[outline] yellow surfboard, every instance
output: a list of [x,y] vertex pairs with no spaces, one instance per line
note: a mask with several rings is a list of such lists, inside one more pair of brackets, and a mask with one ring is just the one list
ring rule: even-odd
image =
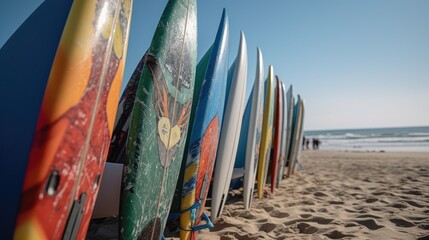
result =
[[272,137],[273,128],[274,106],[274,72],[273,67],[271,64],[269,67],[267,80],[265,84],[265,100],[262,131],[261,146],[259,160],[258,165],[257,184],[257,188],[258,198],[262,199],[265,185],[270,156],[271,151]]

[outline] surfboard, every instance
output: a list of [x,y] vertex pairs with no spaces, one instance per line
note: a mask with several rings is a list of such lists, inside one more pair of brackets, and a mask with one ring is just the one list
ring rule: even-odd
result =
[[[167,223],[171,228],[175,228],[180,227],[181,204],[183,184],[185,172],[186,165],[186,161],[188,153],[190,139],[191,135],[189,130],[188,132],[185,144],[183,158],[175,191]],[[199,96],[204,78],[210,58],[211,52],[211,46],[209,49],[200,60],[197,65],[194,85],[193,98],[197,100]],[[198,103],[193,101],[192,108],[189,120],[189,126],[193,126],[193,124],[195,117],[195,113],[196,107]]]
[[250,118],[252,106],[253,88],[247,100],[245,106],[245,107],[242,119],[240,134],[236,157],[234,161],[234,167],[229,188],[232,189],[239,189],[243,187],[245,171],[246,152],[247,146],[247,141],[249,134],[248,129],[249,131]]
[[197,72],[204,74],[197,74],[195,82],[202,83],[201,88],[194,91],[193,116],[191,116],[192,126],[190,133],[190,138],[188,148],[184,155],[185,163],[184,178],[181,182],[182,186],[181,196],[180,235],[180,239],[196,239],[198,230],[208,227],[212,227],[212,223],[204,224],[200,224],[202,215],[207,222],[207,218],[204,212],[204,208],[211,179],[218,146],[220,132],[223,116],[226,83],[227,79],[227,64],[229,37],[229,24],[228,17],[224,9],[214,43],[211,48],[207,51],[208,61],[203,58],[197,68]]
[[280,157],[280,153],[282,133],[282,129],[283,125],[282,124],[283,109],[282,94],[283,96],[282,89],[282,84],[277,75],[276,77],[276,94],[275,101],[276,103],[274,113],[274,135],[273,154],[271,157],[271,170],[270,174],[271,186],[270,185],[272,194],[275,189],[276,185],[278,168]]
[[150,47],[145,57],[145,63],[137,89],[135,101],[131,115],[131,119],[125,151],[119,221],[119,231],[121,239],[160,239],[163,233],[176,185],[183,156],[184,147],[187,135],[188,121],[191,112],[194,83],[195,78],[197,37],[196,0],[169,0],[157,27]]
[[250,121],[248,131],[247,146],[246,153],[245,170],[243,188],[244,208],[247,209],[251,208],[253,197],[255,183],[260,150],[262,131],[263,112],[264,96],[264,80],[263,59],[261,50],[257,47],[257,58],[255,80],[252,92],[252,105],[250,117]]
[[35,130],[45,89],[61,36],[73,1],[69,0],[62,1],[52,0],[46,0],[29,16],[0,49],[0,65],[2,69],[0,73],[0,105],[5,117],[0,118],[2,136],[7,137],[7,141],[2,141],[2,151],[0,151],[0,162],[2,190],[8,194],[3,194],[0,209],[2,216],[0,220],[0,239],[12,239],[14,232],[19,206],[20,197]]
[[293,120],[292,121],[291,143],[290,148],[291,150],[288,157],[289,159],[288,176],[290,176],[294,173],[295,164],[297,153],[301,145],[300,132],[300,128],[301,124],[302,114],[300,104],[301,106],[301,99],[299,94],[297,98],[294,108]]
[[15,239],[83,239],[86,234],[104,168],[120,91],[126,55],[130,17],[132,4],[131,0],[126,1],[108,0],[74,1],[61,38],[46,88],[34,136],[20,203],[20,211],[15,232]]
[[297,149],[294,156],[293,157],[292,173],[296,171],[297,165],[299,162],[299,158],[302,148],[303,131],[304,115],[304,100],[301,98],[299,102],[299,107],[298,112],[299,110],[298,119],[298,127],[297,125],[298,130],[299,138],[298,136],[299,141],[296,147]]
[[131,118],[131,113],[133,109],[135,101],[138,86],[146,58],[146,56],[143,56],[137,65],[123,92],[120,100],[118,105],[118,109],[116,114],[116,118],[113,131],[107,159],[107,162],[116,163],[122,163],[123,165],[126,147],[126,143],[128,136]]
[[262,200],[268,169],[268,163],[270,158],[273,130],[274,106],[274,90],[275,86],[274,79],[274,72],[273,67],[274,66],[270,65],[268,71],[268,75],[267,79],[265,83],[265,97],[263,113],[263,125],[262,130],[261,145],[258,164],[257,175],[257,190],[258,198]]
[[131,114],[134,104],[137,89],[145,60],[145,56],[143,56],[139,62],[125,88],[118,105],[114,127],[110,144],[108,156],[106,162],[105,169],[96,201],[94,207],[92,218],[100,218],[119,215],[120,196],[122,177],[124,157],[131,118]]
[[[243,186],[243,199],[247,200],[243,202],[246,209],[247,209],[250,201],[250,190],[253,198],[253,191],[254,187],[256,170],[257,162],[259,155],[260,137],[261,139],[263,97],[263,70],[262,55],[258,47],[257,52],[257,70],[255,80],[244,111],[238,147],[230,187],[232,189],[238,189]],[[257,116],[255,111],[259,111],[261,115],[258,123]],[[262,79],[259,83],[258,76]],[[257,156],[255,159],[255,152],[257,152]],[[261,87],[257,86],[260,82]]]
[[286,138],[286,149],[284,155],[285,153],[285,160],[283,174],[284,176],[288,177],[289,160],[290,148],[292,140],[292,125],[293,113],[293,109],[295,105],[295,99],[292,92],[292,85],[290,85],[288,90],[286,94],[287,112],[287,117]]
[[238,53],[233,65],[229,70],[228,76],[229,90],[227,89],[226,94],[224,115],[218,149],[214,174],[212,190],[211,211],[211,219],[216,220],[221,214],[226,200],[233,171],[234,161],[236,157],[238,143],[240,134],[244,105],[245,90],[247,75],[247,46],[245,36],[241,31],[239,48]]
[[285,165],[286,156],[285,151],[286,153],[287,137],[288,124],[287,113],[287,103],[286,98],[287,100],[287,95],[286,88],[284,83],[282,83],[282,100],[284,104],[283,105],[283,110],[282,115],[283,113],[282,122],[282,133],[281,146],[280,153],[279,166],[277,176],[277,183],[276,187],[278,188],[280,183],[283,178],[283,174]]

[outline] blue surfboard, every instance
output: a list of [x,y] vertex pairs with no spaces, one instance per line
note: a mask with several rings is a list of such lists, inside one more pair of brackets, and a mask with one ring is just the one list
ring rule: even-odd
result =
[[52,65],[63,30],[66,21],[73,1],[69,0],[62,1],[52,0],[47,0],[39,6],[13,34],[0,50],[0,65],[2,69],[0,73],[0,110],[9,117],[0,117],[0,123],[3,139],[0,154],[1,163],[0,168],[0,179],[4,193],[0,210],[2,216],[0,223],[1,228],[0,239],[12,239],[21,191],[35,129],[45,89]]

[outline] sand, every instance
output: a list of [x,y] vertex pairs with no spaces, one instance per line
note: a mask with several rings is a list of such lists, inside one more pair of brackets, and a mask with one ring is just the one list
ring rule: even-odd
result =
[[232,203],[227,205],[221,218],[210,231],[206,230],[199,234],[199,239],[383,239],[429,239],[429,153],[383,153],[304,151],[301,155],[303,169],[291,178],[282,180],[279,189],[267,199],[254,201],[252,210],[243,210],[241,196],[237,191],[231,192],[236,196],[231,196]]
[[[303,169],[289,179],[284,179],[275,193],[262,200],[255,200],[250,210],[243,210],[242,192],[238,190],[231,191],[225,208],[221,217],[216,223],[214,228],[200,231],[198,239],[380,239],[429,239],[429,153],[343,152],[313,151],[304,151],[301,155],[301,161]],[[104,230],[91,229],[105,236],[98,239],[108,239],[115,230],[108,227]],[[93,233],[89,239],[97,239]]]

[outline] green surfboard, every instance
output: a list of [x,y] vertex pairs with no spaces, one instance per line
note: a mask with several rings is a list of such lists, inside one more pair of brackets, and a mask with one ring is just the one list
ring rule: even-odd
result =
[[147,53],[131,116],[131,120],[124,161],[124,171],[121,194],[119,236],[123,239],[160,239],[164,229],[174,193],[182,160],[187,133],[189,116],[191,112],[195,74],[197,38],[196,0],[170,0],[163,13],[149,49]]

